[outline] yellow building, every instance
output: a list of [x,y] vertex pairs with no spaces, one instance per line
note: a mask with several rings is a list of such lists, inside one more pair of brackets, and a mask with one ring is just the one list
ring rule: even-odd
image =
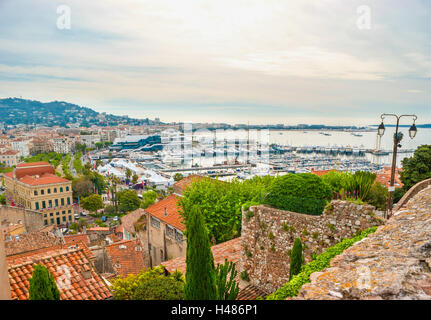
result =
[[57,225],[70,223],[74,222],[73,202],[72,193],[72,181],[57,176],[53,166],[46,162],[35,162],[33,163],[21,163],[11,172],[4,174],[5,190],[5,195],[9,205],[22,207],[40,212],[43,216],[45,225],[50,225],[55,224]]

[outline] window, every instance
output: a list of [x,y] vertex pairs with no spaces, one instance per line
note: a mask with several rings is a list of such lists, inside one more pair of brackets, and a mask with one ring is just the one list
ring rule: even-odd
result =
[[44,214],[44,218],[48,217],[47,216],[47,214]]
[[68,217],[69,222],[70,221],[72,221],[72,216],[70,214]]
[[34,196],[37,196],[38,195],[38,191],[36,189],[34,192]]
[[63,187],[60,187],[59,191],[60,189],[60,192],[63,192]]
[[57,224],[60,224],[60,218],[58,218],[60,217],[56,218]]
[[57,193],[57,188],[54,188],[54,193]]
[[61,198],[61,204],[63,207],[64,203],[64,198]]
[[70,205],[70,197],[68,197],[67,200],[67,205]]
[[181,231],[177,230],[176,229],[175,237],[178,242],[182,242],[183,240],[183,235]]
[[71,214],[71,210],[69,208],[68,213],[69,214]]
[[49,194],[51,193],[51,189],[49,187],[47,190],[48,195]]
[[35,202],[35,206],[36,210],[39,210],[39,202]]
[[69,191],[69,186],[66,186],[66,191]]
[[52,224],[54,224],[54,219],[52,217],[50,220],[51,225]]
[[59,212],[56,212],[57,217],[59,214]]
[[48,222],[45,218],[44,223],[44,225],[48,225]]
[[42,201],[42,208],[45,209],[46,207],[46,202],[44,201]]
[[66,217],[64,215],[62,218],[63,223],[64,222],[66,222]]
[[44,190],[42,188],[41,193],[41,195],[44,195]]
[[167,228],[166,227],[166,232],[167,236],[173,239],[175,235],[175,233],[174,228],[170,227],[171,226],[166,226]]
[[48,200],[49,208],[53,207],[52,206],[52,200]]
[[55,199],[55,205],[57,208],[58,204],[59,206],[58,199]]
[[52,211],[50,214],[50,217],[54,216],[53,215]]
[[62,214],[65,215],[66,211],[62,211]]
[[156,228],[160,229],[160,220],[157,219],[153,217],[151,217],[151,225]]

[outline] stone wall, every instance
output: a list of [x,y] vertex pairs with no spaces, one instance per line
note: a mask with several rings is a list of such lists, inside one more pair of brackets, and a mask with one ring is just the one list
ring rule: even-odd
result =
[[0,223],[6,222],[10,223],[15,224],[21,223],[25,225],[27,232],[37,231],[44,227],[43,216],[41,213],[17,207],[5,206],[0,206]]
[[311,282],[303,285],[296,299],[318,300],[350,300],[354,299],[369,300],[431,300],[431,186],[415,194],[402,210],[395,213],[384,226],[380,226],[376,232],[346,250],[330,261],[330,268],[311,274],[310,278]]
[[[0,300],[10,300],[11,298],[10,289],[9,278],[7,269],[6,256],[4,242],[4,240],[2,236],[0,236]],[[0,234],[3,234],[1,227],[0,228]]]
[[368,205],[357,205],[347,201],[334,200],[319,217],[280,210],[265,206],[252,207],[248,210],[243,212],[241,237],[243,246],[239,268],[241,272],[247,272],[251,284],[269,293],[273,292],[284,284],[288,282],[290,264],[289,257],[289,252],[293,245],[295,238],[300,238],[303,245],[303,250],[306,262],[311,261],[312,255],[321,253],[324,249],[337,243],[343,238],[351,238],[357,233],[372,226],[383,224],[383,219],[378,216],[374,206]]
[[418,183],[408,190],[395,206],[394,205],[393,212],[394,212],[398,211],[407,204],[410,199],[411,199],[422,190],[426,188],[431,185],[431,179],[427,179]]

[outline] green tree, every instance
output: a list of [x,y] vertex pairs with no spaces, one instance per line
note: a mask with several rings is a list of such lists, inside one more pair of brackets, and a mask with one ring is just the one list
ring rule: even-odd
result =
[[203,217],[197,206],[194,206],[187,217],[186,224],[187,245],[186,260],[186,280],[184,298],[187,300],[214,300],[217,298],[216,277],[214,265],[214,259],[210,247],[210,241]]
[[239,290],[239,286],[236,280],[237,273],[236,268],[236,264],[225,259],[225,264],[218,264],[216,270],[217,297],[217,300],[235,300],[238,294]]
[[135,172],[132,177],[132,183],[135,184],[138,182],[139,177]]
[[125,173],[127,180],[129,180],[129,182],[132,175],[132,172],[130,168],[126,168]]
[[80,177],[72,180],[72,184],[73,196],[75,199],[86,197],[93,193],[94,191],[94,185],[93,183],[88,176],[82,176]]
[[366,200],[367,202],[368,203],[376,207],[376,209],[384,211],[387,209],[388,193],[388,189],[382,184],[378,182],[375,182],[371,188]]
[[148,208],[150,205],[155,203],[157,198],[157,194],[155,191],[151,190],[143,194],[143,199],[142,199],[140,207],[144,209]]
[[431,145],[422,145],[417,148],[412,157],[408,158],[404,158],[402,161],[402,171],[400,172],[400,176],[403,186],[404,191],[407,191],[417,183],[427,179],[431,178]]
[[104,204],[102,198],[99,194],[93,194],[81,200],[81,204],[83,208],[90,211],[91,212],[95,212],[98,210],[103,208],[104,206]]
[[320,177],[316,175],[308,173],[301,174],[288,174],[283,176],[277,177],[268,189],[268,192],[263,202],[276,208],[305,214],[320,215],[323,211],[327,202],[331,200],[333,193],[329,185],[322,181]]
[[60,294],[53,276],[45,266],[39,264],[34,267],[32,276],[29,280],[30,285],[29,288],[29,300],[60,300]]
[[5,205],[6,203],[6,199],[4,195],[5,194],[0,194],[0,204]]
[[181,181],[179,180],[183,179],[183,175],[180,173],[176,173],[174,176],[174,180],[177,181]]
[[124,213],[133,211],[139,208],[140,207],[141,201],[138,196],[136,191],[134,190],[124,190],[117,193],[118,201],[118,209],[120,212],[124,212]]
[[158,266],[146,271],[142,271],[136,275],[131,274],[126,277],[117,278],[113,283],[111,287],[115,300],[182,300],[184,295],[184,277],[178,270],[168,276],[166,269],[162,266]]
[[300,239],[296,238],[292,249],[290,253],[290,263],[289,280],[293,278],[292,277],[300,272],[302,264],[304,263],[304,259],[302,249],[302,244]]

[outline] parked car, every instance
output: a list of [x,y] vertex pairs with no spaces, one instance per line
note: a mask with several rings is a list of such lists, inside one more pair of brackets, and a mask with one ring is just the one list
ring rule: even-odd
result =
[[118,216],[116,216],[112,219],[115,221],[118,221]]
[[81,212],[81,216],[87,216],[87,213],[83,211]]
[[104,222],[106,222],[107,218],[106,216],[102,216],[101,220]]

